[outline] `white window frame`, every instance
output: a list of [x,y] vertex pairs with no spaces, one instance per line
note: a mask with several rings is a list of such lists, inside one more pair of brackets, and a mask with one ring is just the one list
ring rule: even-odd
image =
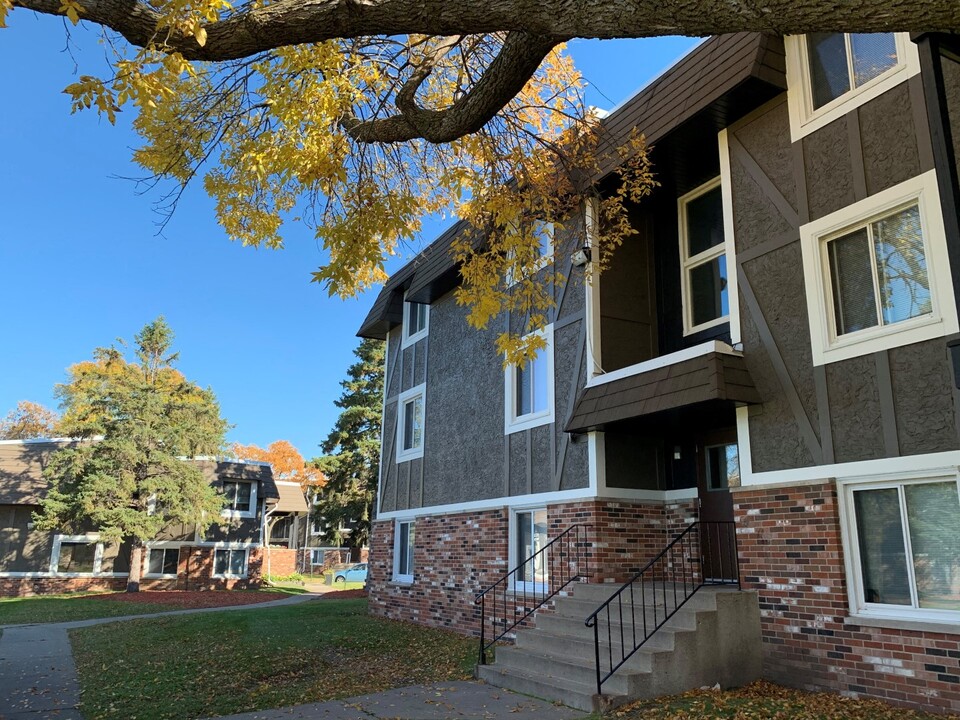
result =
[[[321,566],[324,564],[326,548],[310,548],[310,563],[311,567]],[[321,553],[320,558],[321,558],[319,562],[316,561],[317,553]]]
[[[800,227],[804,277],[814,365],[822,365],[883,350],[933,339],[959,331],[947,254],[944,226],[935,171],[932,170]],[[932,302],[932,312],[924,316],[837,336],[827,246],[828,242],[887,212],[915,202],[919,208],[927,270]]]
[[[523,505],[510,508],[510,519],[508,535],[508,568],[512,570],[517,568],[522,559],[517,556],[517,543],[519,528],[518,514],[528,513],[532,515],[538,511],[547,511],[547,506],[540,504],[535,505]],[[514,592],[542,592],[549,587],[550,580],[548,567],[547,579],[546,583],[531,582],[514,579],[511,588]],[[549,512],[548,514],[548,533],[547,542],[552,541],[549,537]]]
[[[423,457],[427,424],[426,419],[426,384],[422,383],[401,393],[397,403],[396,462],[400,463]],[[420,445],[404,450],[405,432],[404,413],[406,405],[416,400],[420,398],[422,406],[422,424]]]
[[257,514],[258,488],[258,483],[255,481],[249,481],[237,478],[226,477],[222,479],[222,483],[246,483],[251,485],[250,504],[250,509],[247,511],[240,511],[229,508],[223,508],[221,515],[222,518],[240,519],[245,518],[255,518]]
[[[405,294],[403,306],[402,335],[401,349],[409,347],[429,335],[430,313],[431,306],[426,303],[416,303],[407,300]],[[407,334],[410,328],[408,322],[410,306],[413,304],[418,304],[423,306],[425,310],[424,326],[419,330],[412,334]]]
[[729,308],[736,300],[731,292],[734,288],[729,278],[733,269],[729,261],[731,257],[727,256],[727,283],[728,313],[710,321],[693,326],[693,306],[691,295],[690,271],[725,254],[728,246],[726,215],[724,212],[724,241],[694,256],[689,256],[687,218],[686,207],[690,202],[711,191],[719,188],[721,192],[721,203],[725,201],[722,177],[718,176],[687,193],[678,199],[678,214],[681,269],[681,290],[684,337],[730,322]]
[[[322,521],[326,519],[315,510],[308,516],[310,535],[315,537],[323,535],[323,529],[318,530],[316,520],[319,519]],[[321,526],[326,523],[320,522]]]
[[909,33],[894,33],[898,60],[896,65],[867,83],[851,90],[814,111],[809,68],[808,45],[805,35],[785,37],[786,64],[788,92],[788,107],[790,118],[791,140],[795,142],[814,131],[823,127],[920,72],[919,54],[916,45],[910,41]]
[[[842,542],[848,591],[848,603],[850,615],[855,618],[886,620],[908,620],[960,625],[960,611],[941,610],[866,602],[864,593],[860,552],[856,524],[856,510],[853,495],[856,490],[889,489],[914,484],[923,484],[952,481],[957,483],[960,492],[960,478],[957,467],[939,470],[926,470],[897,474],[850,478],[838,481],[838,492]],[[912,596],[917,592],[912,560],[908,564],[908,576]],[[912,552],[909,533],[905,531],[904,546],[907,557],[912,558]]]
[[504,376],[505,424],[503,429],[506,435],[555,422],[555,377],[554,334],[553,323],[534,333],[546,339],[546,346],[540,350],[546,360],[547,386],[547,407],[543,410],[522,415],[517,415],[517,364],[509,364],[505,367]]
[[[211,573],[211,577],[223,579],[246,579],[249,575],[249,547],[215,547],[214,550],[213,562],[214,572]],[[244,552],[244,570],[242,574],[234,574],[230,572],[230,563],[228,558],[226,573],[215,573],[216,563],[216,554],[219,552]]]
[[[102,574],[102,560],[104,552],[104,546],[98,533],[93,533],[82,535],[55,535],[54,537],[49,568],[51,575],[58,577],[94,577]],[[93,569],[93,573],[77,573],[59,572],[58,567],[62,543],[73,544],[95,544],[95,549]]]
[[150,564],[150,553],[155,552],[160,552],[165,553],[174,549],[177,553],[178,559],[178,570],[179,568],[179,548],[167,547],[157,546],[159,547],[145,547],[144,549],[146,553],[146,571],[143,575],[144,578],[173,579],[178,577],[177,573],[170,574],[168,573],[163,573],[157,574],[149,572]]
[[[392,576],[393,583],[412,584],[414,581],[414,575],[416,567],[415,560],[416,535],[415,524],[415,518],[399,518],[395,520]],[[409,573],[401,572],[400,563],[400,549],[401,537],[404,535],[403,528],[407,526],[406,536],[409,537],[409,532],[411,528],[414,532],[414,541],[408,547],[408,556],[411,565]]]

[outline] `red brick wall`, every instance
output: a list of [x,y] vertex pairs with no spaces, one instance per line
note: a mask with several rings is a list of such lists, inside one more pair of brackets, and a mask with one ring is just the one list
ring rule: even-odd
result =
[[[372,532],[369,573],[370,610],[377,615],[451,629],[470,634],[478,633],[479,612],[474,604],[475,594],[508,572],[508,508],[489,511],[418,517],[415,522],[414,581],[410,586],[392,583],[394,534],[394,521],[374,522]],[[549,538],[553,538],[574,524],[590,524],[589,545],[581,548],[592,582],[611,580],[621,581],[641,567],[690,521],[696,505],[692,500],[680,503],[636,505],[621,502],[589,501],[548,506]]]
[[758,589],[763,633],[764,673],[769,680],[806,689],[826,689],[852,695],[869,695],[901,704],[960,713],[960,635],[878,628],[846,624],[848,604],[836,490],[832,484],[799,487],[740,491],[734,497],[744,587]]
[[25,597],[72,592],[91,591],[96,592],[124,590],[126,586],[127,578],[51,578],[8,577],[0,579],[0,597]]

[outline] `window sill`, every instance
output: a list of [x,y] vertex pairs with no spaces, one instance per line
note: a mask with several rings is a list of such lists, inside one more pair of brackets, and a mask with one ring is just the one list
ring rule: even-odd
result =
[[960,635],[960,621],[955,623],[945,621],[908,619],[888,617],[879,617],[860,615],[850,615],[844,619],[844,623],[848,625],[927,632],[931,632]]
[[221,519],[251,519],[255,518],[255,513],[248,511],[221,511]]
[[550,410],[533,416],[522,416],[511,422],[508,422],[505,426],[505,435],[507,435],[545,425],[552,424],[555,420],[554,410]]
[[241,575],[223,575],[213,574],[210,576],[214,579],[235,580],[239,580],[248,579],[249,576],[247,574]]
[[405,349],[415,344],[428,336],[428,328],[409,336],[404,336],[401,343],[401,349]]
[[160,575],[156,574],[144,574],[141,579],[150,580],[168,580],[172,579],[174,580],[178,578],[178,575],[174,574],[164,574]]
[[414,583],[413,579],[393,578],[387,583],[388,587],[395,587],[408,588],[412,587]]

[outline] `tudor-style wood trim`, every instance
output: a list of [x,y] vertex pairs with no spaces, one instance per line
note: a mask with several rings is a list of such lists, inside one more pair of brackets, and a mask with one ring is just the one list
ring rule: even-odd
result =
[[741,294],[753,319],[762,343],[766,351],[790,406],[800,433],[806,444],[815,465],[823,464],[822,447],[814,431],[811,423],[770,329],[763,315],[756,297],[742,265],[738,265]]
[[799,242],[799,231],[795,228],[791,228],[777,236],[739,253],[737,259],[738,264],[744,264],[771,252],[781,249],[795,242]]
[[813,367],[813,374],[817,407],[821,446],[823,455],[823,463],[835,463],[835,458],[828,387],[826,379],[826,367],[822,365]]
[[844,116],[847,130],[852,174],[852,186],[855,202],[865,199],[868,194],[862,143],[859,109],[855,108]]
[[729,136],[729,145],[732,156],[736,158],[754,181],[758,184],[786,221],[793,227],[799,227],[799,218],[796,210],[784,196],[763,170],[753,157],[739,141],[732,132]]
[[886,455],[892,457],[900,455],[896,413],[889,360],[888,350],[882,350],[874,353],[876,368],[878,392],[881,415],[881,422]]

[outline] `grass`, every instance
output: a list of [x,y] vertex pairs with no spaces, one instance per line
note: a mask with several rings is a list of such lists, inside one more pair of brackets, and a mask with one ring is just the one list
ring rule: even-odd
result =
[[89,594],[78,594],[50,595],[40,597],[0,599],[0,625],[16,624],[64,622],[70,621],[143,614],[171,610],[171,606],[159,604],[134,604],[118,602],[112,602],[91,598]]
[[452,633],[368,616],[366,600],[320,600],[290,607],[131,621],[118,625],[104,625],[72,631],[71,637],[83,691],[83,714],[90,720],[160,720],[219,715],[355,696],[405,685],[470,678],[475,657],[477,641]]
[[335,590],[344,590],[363,589],[365,586],[365,582],[360,582],[352,581],[350,582],[335,582],[330,586]]
[[693,718],[751,720],[757,719],[794,720],[948,720],[945,716],[905,710],[877,700],[847,698],[835,693],[811,693],[785,688],[761,681],[740,689],[725,691],[698,690],[671,697],[637,703],[614,710],[605,718],[617,720],[689,720]]

